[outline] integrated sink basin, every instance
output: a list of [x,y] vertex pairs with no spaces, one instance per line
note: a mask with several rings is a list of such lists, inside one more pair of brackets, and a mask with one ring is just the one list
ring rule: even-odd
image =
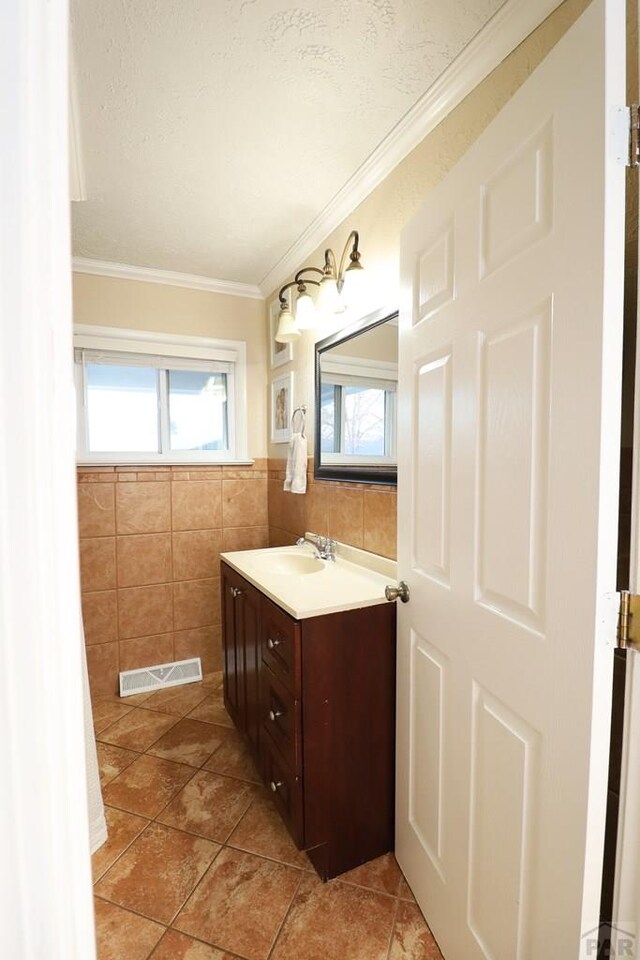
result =
[[394,561],[339,543],[334,562],[316,558],[310,545],[295,545],[224,553],[220,556],[227,564],[293,617],[298,620],[346,610],[350,610],[385,602],[385,585],[396,583],[396,565]]
[[273,552],[262,556],[253,558],[253,565],[256,570],[275,575],[306,575],[321,572],[324,568],[325,562],[312,556],[298,552],[283,552],[277,553]]

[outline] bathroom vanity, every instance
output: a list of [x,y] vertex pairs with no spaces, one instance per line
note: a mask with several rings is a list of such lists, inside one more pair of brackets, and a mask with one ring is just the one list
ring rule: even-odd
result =
[[246,740],[262,777],[296,845],[307,852],[319,875],[326,880],[393,849],[394,823],[395,709],[395,605],[384,601],[384,584],[394,580],[394,564],[353,549],[333,563],[315,559],[309,547],[287,547],[222,554],[221,582],[223,609],[224,694],[226,708]]

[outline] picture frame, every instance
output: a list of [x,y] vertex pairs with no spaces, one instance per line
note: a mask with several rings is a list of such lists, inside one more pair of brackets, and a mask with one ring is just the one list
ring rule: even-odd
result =
[[277,298],[270,304],[269,311],[269,331],[270,353],[270,362],[271,368],[277,368],[292,361],[293,357],[293,345],[291,342],[287,343],[280,343],[275,340],[279,320],[280,308],[279,299]]
[[270,407],[271,443],[285,443],[290,440],[291,432],[291,421],[294,408],[293,391],[294,374],[290,372],[274,379],[271,383],[271,403]]

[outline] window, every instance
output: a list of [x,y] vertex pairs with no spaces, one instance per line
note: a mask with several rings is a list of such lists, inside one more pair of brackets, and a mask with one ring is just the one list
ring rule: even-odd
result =
[[335,360],[323,366],[321,393],[321,453],[328,455],[322,459],[324,463],[376,463],[395,462],[396,382],[392,379],[337,372],[339,364]]
[[246,428],[244,422],[245,344],[237,341],[214,341],[201,338],[178,338],[107,328],[76,327],[74,338],[78,405],[78,457],[81,462],[229,462],[246,458]]

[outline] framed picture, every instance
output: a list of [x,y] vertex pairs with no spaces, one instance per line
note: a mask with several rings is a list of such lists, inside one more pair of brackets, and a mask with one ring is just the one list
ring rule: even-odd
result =
[[293,371],[274,379],[271,384],[271,443],[283,443],[289,441],[291,432],[291,420],[293,412]]
[[293,347],[292,343],[280,343],[275,340],[280,312],[280,307],[278,297],[270,304],[269,313],[270,364],[273,369],[291,361],[293,357]]

